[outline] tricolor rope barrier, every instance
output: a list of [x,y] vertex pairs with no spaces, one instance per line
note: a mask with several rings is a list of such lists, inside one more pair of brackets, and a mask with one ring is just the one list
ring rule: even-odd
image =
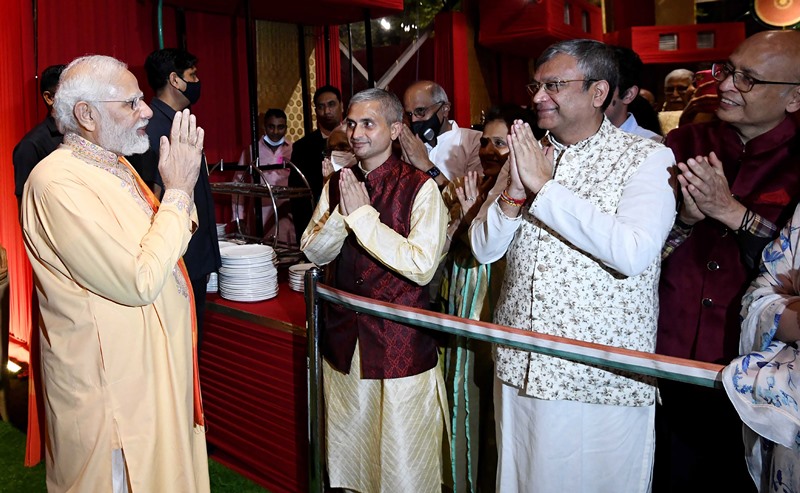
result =
[[[321,300],[344,306],[355,311],[427,329],[562,358],[582,363],[601,366],[633,373],[715,388],[722,388],[721,377],[723,365],[702,362],[615,347],[523,330],[380,301],[355,295],[317,283],[320,277],[318,269],[313,269],[306,274],[306,304],[308,312],[310,375],[309,387],[311,399],[312,432],[310,491],[322,491],[322,473],[321,450],[314,450],[315,444],[319,445],[319,435],[314,437],[314,419],[321,419],[321,360],[319,355],[318,336],[319,304]],[[314,404],[315,394],[320,399]]]

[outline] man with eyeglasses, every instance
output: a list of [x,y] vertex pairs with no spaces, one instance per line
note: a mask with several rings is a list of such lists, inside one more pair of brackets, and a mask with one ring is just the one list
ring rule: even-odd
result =
[[694,73],[687,69],[682,68],[671,71],[664,79],[664,95],[665,99],[658,116],[661,128],[662,134],[666,135],[670,131],[679,126],[680,119],[684,109],[691,99],[696,89],[694,85]]
[[432,81],[422,80],[412,84],[404,93],[403,102],[407,120],[399,139],[404,160],[432,177],[440,187],[445,185],[448,180],[467,175],[469,171],[474,171],[483,176],[479,156],[481,133],[471,129],[459,127],[455,121],[448,119],[450,104],[446,93],[440,85]]
[[[324,159],[327,139],[331,132],[342,124],[343,108],[341,93],[339,89],[331,85],[325,85],[318,88],[313,95],[313,101],[317,124],[317,129],[300,139],[294,144],[291,159],[292,163],[303,173],[312,192],[315,202],[319,200],[323,185],[322,159]],[[312,217],[313,208],[307,200],[293,200],[291,204],[297,243],[299,244],[302,234]],[[294,173],[290,173],[289,184],[294,187],[304,187],[305,183]]]
[[181,259],[198,221],[191,197],[201,166],[204,133],[188,110],[175,114],[169,134],[160,141],[159,168],[165,191],[160,203],[123,156],[144,153],[151,144],[145,131],[154,113],[144,101],[136,79],[123,63],[110,57],[94,55],[76,59],[65,68],[55,97],[54,114],[58,127],[64,134],[63,144],[34,168],[23,191],[23,235],[36,281],[40,310],[39,345],[45,418],[47,491],[55,492],[76,491],[206,492],[210,491],[203,416],[197,375],[194,315],[190,281]]
[[[682,126],[668,134],[666,143],[674,152],[678,163],[681,198],[678,215],[665,248],[660,287],[660,311],[657,353],[725,365],[738,355],[741,297],[758,271],[760,253],[791,215],[800,197],[800,140],[793,114],[800,108],[800,33],[790,30],[761,32],[745,40],[724,63],[714,64],[711,75],[719,82],[718,121]],[[742,454],[741,422],[722,391],[663,380],[660,385],[663,403],[658,410],[656,474],[655,484],[659,491],[752,491]],[[717,464],[726,464],[722,469],[708,468],[712,455]]]
[[[148,81],[155,94],[149,105],[154,113],[146,129],[151,148],[140,156],[131,156],[131,162],[157,197],[161,197],[164,189],[158,166],[160,154],[159,142],[162,136],[169,135],[172,120],[176,112],[189,108],[199,100],[201,84],[197,72],[197,57],[182,49],[167,48],[154,51],[146,58],[144,66]],[[183,259],[190,276],[195,300],[196,317],[198,326],[198,345],[202,342],[206,292],[209,275],[221,267],[214,204],[204,155],[202,168],[194,188],[193,197],[199,221]]]
[[[529,126],[517,121],[510,131],[510,158],[470,229],[471,248],[478,262],[489,263],[505,256],[507,266],[494,317],[496,323],[530,331],[648,352],[654,351],[658,310],[657,290],[661,248],[675,215],[675,195],[669,181],[674,159],[671,150],[656,142],[618,129],[604,115],[616,89],[618,73],[612,48],[594,40],[569,40],[548,47],[535,63],[534,81],[528,86],[539,127],[548,131],[542,141],[536,141]],[[498,492],[647,492],[650,486],[654,445],[653,434],[656,390],[652,379],[536,353],[501,347],[496,348],[495,410],[499,464],[497,486]]]

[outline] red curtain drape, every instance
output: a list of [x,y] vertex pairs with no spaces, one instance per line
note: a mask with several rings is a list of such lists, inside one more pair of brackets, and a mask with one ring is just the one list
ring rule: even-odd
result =
[[0,108],[0,176],[0,243],[7,249],[8,255],[10,290],[10,333],[15,338],[27,342],[30,324],[30,293],[32,288],[30,268],[22,243],[16,199],[14,195],[14,176],[12,160],[12,150],[25,133],[38,122],[36,107],[42,104],[36,87],[34,58],[31,40],[33,31],[31,4],[29,0],[8,0],[0,25]]
[[[327,84],[333,85],[341,90],[342,88],[341,59],[339,45],[339,30],[338,26],[329,26],[328,32],[329,36],[328,44],[329,48],[326,54],[325,49],[325,32],[324,27],[319,27],[315,28],[316,43],[315,48],[315,59],[317,87]],[[327,60],[330,60],[330,74],[326,73]]]
[[466,16],[460,12],[443,12],[436,15],[434,22],[435,34],[434,38],[435,50],[435,79],[445,90],[449,96],[452,108],[450,116],[460,127],[469,128],[471,123],[468,57],[468,46]]

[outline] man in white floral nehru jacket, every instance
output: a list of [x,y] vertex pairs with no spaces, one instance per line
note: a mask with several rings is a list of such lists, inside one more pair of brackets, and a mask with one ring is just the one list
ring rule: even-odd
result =
[[[494,322],[532,331],[649,352],[654,351],[658,308],[657,291],[661,250],[675,215],[675,196],[669,180],[674,158],[671,151],[659,143],[618,130],[603,114],[612,98],[618,78],[613,51],[603,43],[590,40],[569,40],[551,46],[537,59],[534,80],[527,87],[536,110],[539,127],[549,132],[537,143],[529,126],[518,123],[511,128],[509,162],[471,228],[472,250],[479,262],[490,263],[506,255],[507,267]],[[497,491],[649,492],[654,448],[655,390],[652,379],[499,346],[496,353],[495,399],[499,457]]]

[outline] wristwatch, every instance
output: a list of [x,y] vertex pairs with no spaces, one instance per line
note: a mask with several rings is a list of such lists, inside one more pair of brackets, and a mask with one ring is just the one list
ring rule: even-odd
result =
[[441,173],[441,172],[435,165],[426,171],[426,172],[431,178],[436,179]]

